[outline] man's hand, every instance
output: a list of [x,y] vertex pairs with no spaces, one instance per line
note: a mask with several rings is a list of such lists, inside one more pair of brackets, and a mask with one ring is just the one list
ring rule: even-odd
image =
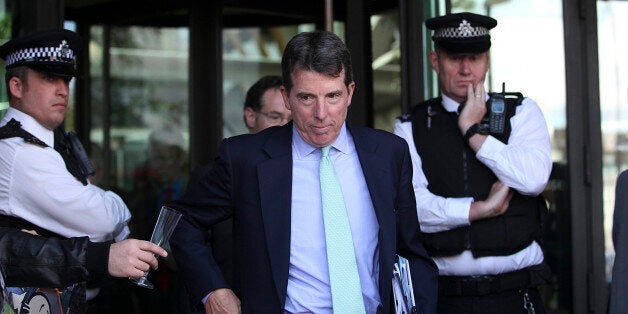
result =
[[469,221],[473,221],[498,216],[504,214],[507,210],[510,202],[515,192],[499,181],[496,181],[493,185],[486,200],[482,201],[476,201],[472,203],[469,213]]
[[110,275],[114,277],[140,277],[150,268],[157,269],[158,263],[155,254],[163,257],[167,257],[167,252],[162,248],[148,241],[133,239],[127,239],[120,242],[112,244],[110,248],[108,268]]
[[479,123],[485,115],[487,111],[486,106],[486,101],[485,97],[486,93],[483,84],[483,80],[477,84],[474,91],[472,84],[468,84],[467,93],[467,99],[463,109],[460,113],[458,121],[458,125],[463,136],[464,136],[469,127],[476,123]]
[[205,303],[205,310],[206,314],[236,314],[241,313],[240,301],[237,297],[232,290],[223,288],[213,291],[207,299]]

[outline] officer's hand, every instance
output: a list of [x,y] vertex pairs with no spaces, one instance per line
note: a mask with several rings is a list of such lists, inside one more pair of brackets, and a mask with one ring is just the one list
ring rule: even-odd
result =
[[515,192],[499,181],[496,181],[493,185],[486,200],[482,201],[476,201],[471,204],[471,208],[469,214],[469,221],[473,221],[498,216],[504,214],[507,210],[510,202]]
[[205,310],[206,314],[236,314],[241,313],[240,302],[238,298],[231,289],[222,288],[214,291],[210,294],[205,303]]
[[487,111],[485,102],[485,95],[486,93],[483,84],[483,80],[476,85],[475,90],[471,84],[469,84],[467,90],[467,99],[458,119],[458,124],[463,136],[466,132],[473,124],[481,122]]
[[168,255],[164,249],[148,241],[133,239],[127,239],[120,242],[113,243],[110,248],[108,268],[110,275],[114,277],[139,277],[151,268],[157,269],[158,262],[154,254],[164,257]]

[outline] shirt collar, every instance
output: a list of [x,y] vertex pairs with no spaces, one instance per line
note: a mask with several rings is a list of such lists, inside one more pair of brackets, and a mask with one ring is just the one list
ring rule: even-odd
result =
[[443,94],[442,95],[442,104],[445,109],[449,112],[457,112],[458,108],[460,105],[461,104],[457,102],[447,96]]
[[[320,152],[317,147],[313,146],[302,139],[297,130],[295,125],[293,123],[293,132],[292,141],[293,151],[297,157],[304,158],[314,152]],[[331,146],[341,153],[348,154],[349,152],[349,146],[348,135],[346,127],[346,122],[343,122],[339,136],[336,139]],[[317,159],[318,157],[321,155],[317,155]]]
[[54,147],[54,135],[53,131],[49,130],[39,123],[31,116],[19,110],[12,107],[9,107],[3,119],[2,118],[3,125],[12,119],[14,119],[21,123],[21,128],[30,133],[51,147]]

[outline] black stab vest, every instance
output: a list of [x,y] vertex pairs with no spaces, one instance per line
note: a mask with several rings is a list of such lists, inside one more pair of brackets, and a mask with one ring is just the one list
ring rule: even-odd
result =
[[[414,141],[422,162],[422,168],[427,178],[429,191],[433,194],[449,198],[471,197],[477,200],[483,200],[487,198],[492,185],[497,179],[493,172],[476,158],[474,152],[464,141],[457,124],[458,114],[445,111],[441,97],[422,102],[414,108],[410,117],[412,124]],[[424,245],[431,256],[450,256],[458,254],[465,250],[471,250],[474,257],[511,255],[527,247],[534,240],[540,240],[542,220],[547,211],[547,206],[542,196],[534,197],[526,196],[516,192],[509,204],[509,209],[502,216],[475,221],[469,225],[437,233],[423,233],[425,241]],[[517,99],[506,98],[506,109],[507,121],[504,134],[490,134],[506,144],[511,132],[510,118],[515,114]]]

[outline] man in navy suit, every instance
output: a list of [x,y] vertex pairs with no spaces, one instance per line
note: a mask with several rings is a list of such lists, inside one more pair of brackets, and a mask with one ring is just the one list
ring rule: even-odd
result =
[[[408,259],[412,269],[414,293],[419,313],[435,313],[437,289],[437,270],[422,246],[412,185],[412,168],[407,142],[393,134],[368,128],[348,125],[345,121],[355,86],[349,52],[343,42],[331,32],[315,31],[297,35],[287,45],[282,61],[283,84],[281,91],[286,106],[292,113],[293,123],[269,128],[257,134],[236,136],[223,141],[210,171],[171,206],[181,211],[184,217],[178,225],[171,240],[173,252],[193,304],[203,304],[208,313],[333,313],[333,309],[328,266],[319,174],[322,147],[331,146],[329,155],[341,188],[354,244],[346,250],[354,250],[365,313],[389,313],[391,309],[392,268],[396,252]],[[232,287],[228,286],[204,240],[208,227],[229,217],[234,217],[234,282]]]

